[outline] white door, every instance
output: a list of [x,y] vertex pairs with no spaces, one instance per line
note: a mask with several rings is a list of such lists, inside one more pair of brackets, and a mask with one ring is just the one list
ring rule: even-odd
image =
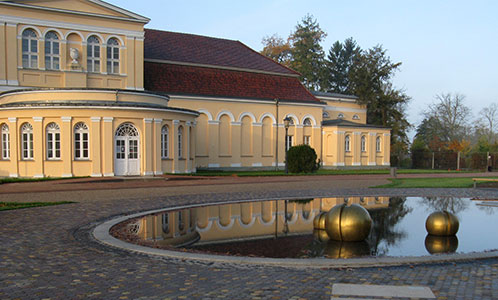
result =
[[115,176],[132,175],[140,175],[140,167],[139,138],[139,134],[137,129],[130,123],[121,124],[116,131],[115,138]]

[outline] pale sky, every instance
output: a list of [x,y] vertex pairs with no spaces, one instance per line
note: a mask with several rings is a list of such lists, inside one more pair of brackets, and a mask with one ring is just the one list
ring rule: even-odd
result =
[[364,50],[380,43],[386,49],[393,62],[403,62],[394,79],[395,86],[403,89],[412,99],[407,111],[409,121],[416,126],[423,118],[419,115],[434,99],[435,95],[443,93],[459,93],[466,96],[466,105],[472,108],[475,117],[483,107],[498,101],[498,1],[425,0],[359,1],[325,1],[263,0],[237,1],[231,0],[189,1],[145,0],[110,0],[111,3],[150,18],[147,28],[189,33],[238,40],[259,52],[262,48],[261,40],[264,36],[276,33],[285,39],[303,17],[309,12],[317,19],[321,27],[328,35],[322,46],[327,54],[334,41],[353,37]]

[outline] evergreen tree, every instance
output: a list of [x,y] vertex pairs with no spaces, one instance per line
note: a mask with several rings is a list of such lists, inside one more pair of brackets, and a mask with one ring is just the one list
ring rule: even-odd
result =
[[328,91],[344,94],[352,94],[352,89],[350,81],[350,73],[355,61],[361,55],[361,49],[353,39],[354,38],[348,38],[343,43],[336,41],[332,46],[327,57],[325,75],[326,80],[322,88]]
[[289,40],[291,44],[291,52],[292,60],[290,64],[291,68],[301,73],[301,82],[309,89],[313,91],[321,90],[321,84],[324,80],[324,52],[320,44],[326,36],[326,34],[320,27],[316,19],[312,16],[308,14],[297,25],[294,32],[290,35]]

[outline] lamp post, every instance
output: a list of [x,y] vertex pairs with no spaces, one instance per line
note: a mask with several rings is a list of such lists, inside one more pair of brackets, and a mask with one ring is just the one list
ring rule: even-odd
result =
[[285,172],[287,175],[288,171],[287,153],[288,148],[288,131],[291,119],[289,117],[285,117],[283,121],[284,122],[285,134]]

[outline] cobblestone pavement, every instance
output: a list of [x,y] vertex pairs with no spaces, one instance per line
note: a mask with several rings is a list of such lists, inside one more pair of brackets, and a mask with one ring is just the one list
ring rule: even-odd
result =
[[7,184],[0,188],[0,201],[45,201],[68,200],[78,203],[0,212],[0,299],[264,299],[330,299],[332,283],[346,283],[392,285],[413,285],[430,287],[438,299],[498,299],[498,258],[482,260],[380,268],[304,269],[207,263],[152,257],[104,247],[91,239],[89,232],[96,224],[117,215],[181,204],[294,196],[390,195],[405,196],[444,196],[498,198],[498,189],[487,188],[471,189],[367,189],[368,186],[386,183],[385,177],[379,176],[341,178],[321,176],[272,180],[266,178],[247,180],[235,178],[207,181],[203,179],[188,180],[188,184],[172,181],[168,185],[130,182],[110,182],[99,188],[99,182],[87,182],[87,188],[74,191],[54,188],[54,184],[23,184],[9,192]]

